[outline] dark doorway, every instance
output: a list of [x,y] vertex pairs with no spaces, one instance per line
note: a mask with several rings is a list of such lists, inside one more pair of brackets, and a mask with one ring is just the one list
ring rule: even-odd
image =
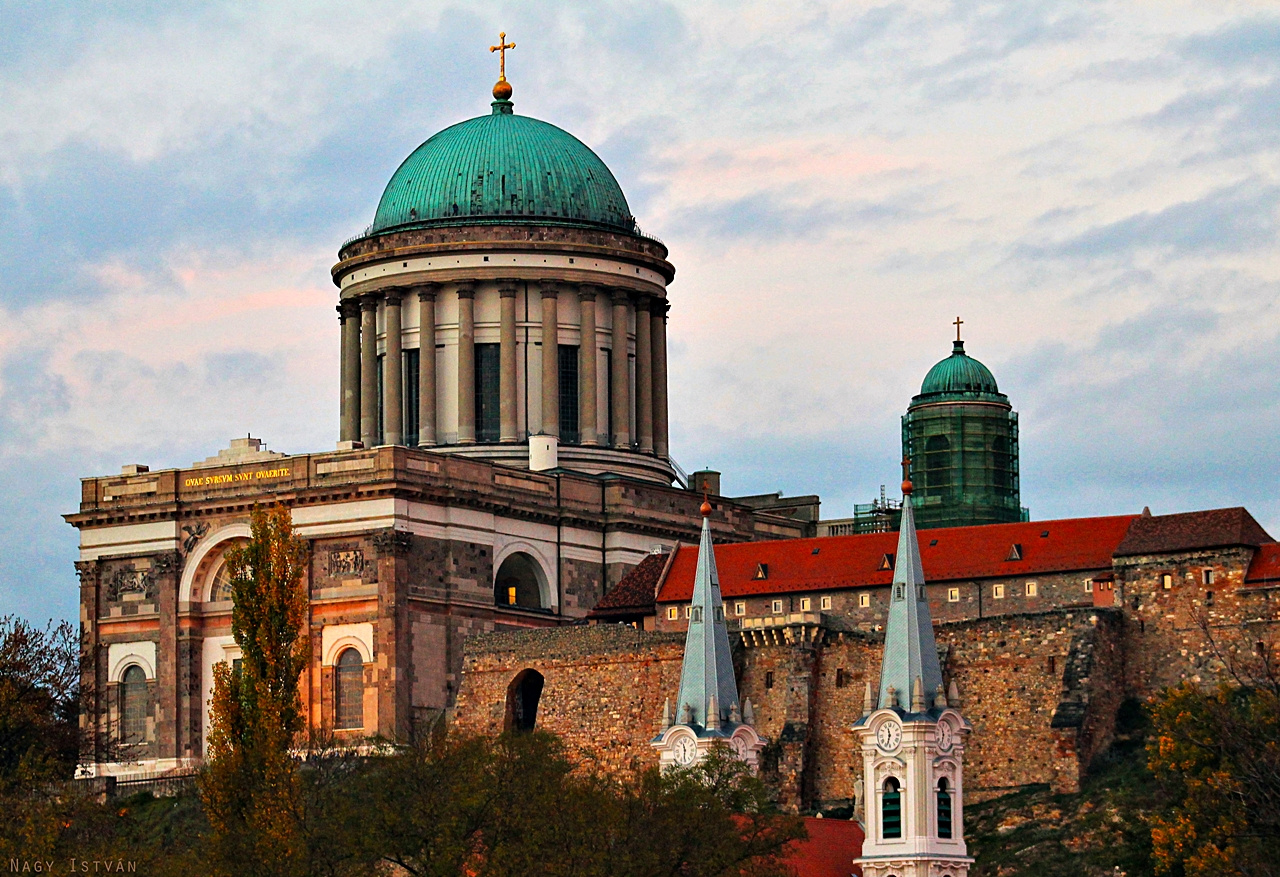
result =
[[535,727],[539,702],[544,685],[544,677],[537,670],[525,669],[515,677],[508,689],[507,696],[505,730],[518,732],[531,731]]

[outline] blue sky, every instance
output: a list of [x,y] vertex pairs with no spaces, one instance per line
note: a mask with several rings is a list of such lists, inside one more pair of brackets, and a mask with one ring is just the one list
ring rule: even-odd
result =
[[949,352],[953,318],[963,316],[969,351],[991,367],[1021,416],[1023,501],[1037,518],[1246,505],[1272,533],[1280,533],[1275,467],[1280,441],[1280,216],[1280,11],[1265,3],[1095,3],[1030,1],[1015,3],[200,3],[15,4],[0,35],[0,473],[0,613],[75,618],[75,533],[59,516],[77,509],[79,477],[116,472],[124,462],[185,466],[249,432],[286,453],[329,449],[336,437],[337,327],[328,272],[340,243],[365,227],[396,164],[437,129],[487,110],[498,30],[519,44],[507,61],[517,110],[564,127],[593,147],[615,171],[643,228],[665,239],[677,269],[670,325],[673,453],[685,468],[720,468],[726,492],[820,493],[826,517],[839,517],[898,478],[899,417],[929,366]]

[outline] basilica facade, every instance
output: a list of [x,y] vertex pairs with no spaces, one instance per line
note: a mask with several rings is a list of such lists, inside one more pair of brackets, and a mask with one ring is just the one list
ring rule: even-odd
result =
[[[237,660],[224,553],[248,537],[253,506],[284,503],[308,546],[311,661],[304,682],[304,706],[312,725],[348,739],[399,735],[453,707],[460,682],[464,641],[473,633],[566,625],[582,619],[608,588],[649,554],[698,537],[701,497],[679,485],[668,445],[666,338],[669,284],[676,273],[661,242],[641,233],[613,174],[587,146],[559,127],[514,113],[509,82],[497,84],[488,113],[447,128],[421,144],[391,177],[368,230],[342,246],[331,276],[338,292],[341,375],[337,449],[307,454],[279,454],[250,436],[187,468],[156,470],[134,463],[115,475],[84,478],[79,510],[65,517],[80,533],[81,620],[87,652],[84,721],[100,743],[89,772],[132,775],[197,765],[206,749],[213,665]],[[786,538],[812,532],[813,523],[759,500],[725,505],[713,524],[719,540]]]

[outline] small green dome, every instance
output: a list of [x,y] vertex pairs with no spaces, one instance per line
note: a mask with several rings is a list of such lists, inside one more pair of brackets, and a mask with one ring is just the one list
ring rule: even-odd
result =
[[922,384],[920,394],[913,399],[912,405],[949,401],[989,401],[1007,404],[1007,397],[1000,393],[994,376],[985,365],[965,353],[962,341],[956,340],[950,356],[934,365],[927,374]]
[[416,149],[399,167],[384,190],[369,235],[397,228],[484,223],[525,223],[599,226],[634,234],[637,229],[620,186],[603,161],[580,140],[552,124],[513,114],[509,100],[496,100],[491,114],[470,119],[441,130]]

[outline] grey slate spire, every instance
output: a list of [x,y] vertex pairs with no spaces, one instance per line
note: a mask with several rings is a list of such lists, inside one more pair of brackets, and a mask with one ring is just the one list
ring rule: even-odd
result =
[[904,710],[923,701],[923,694],[914,697],[916,692],[935,692],[943,682],[928,604],[911,500],[911,481],[903,481],[902,514],[882,663],[878,704],[880,708],[890,706],[889,689],[894,688],[897,694],[897,707]]
[[720,716],[708,722],[708,704],[713,703],[722,715],[739,702],[726,622],[715,563],[709,521],[711,510],[709,502],[704,501],[702,508],[703,521],[678,699],[679,713],[691,706],[693,723],[714,728],[719,724]]

